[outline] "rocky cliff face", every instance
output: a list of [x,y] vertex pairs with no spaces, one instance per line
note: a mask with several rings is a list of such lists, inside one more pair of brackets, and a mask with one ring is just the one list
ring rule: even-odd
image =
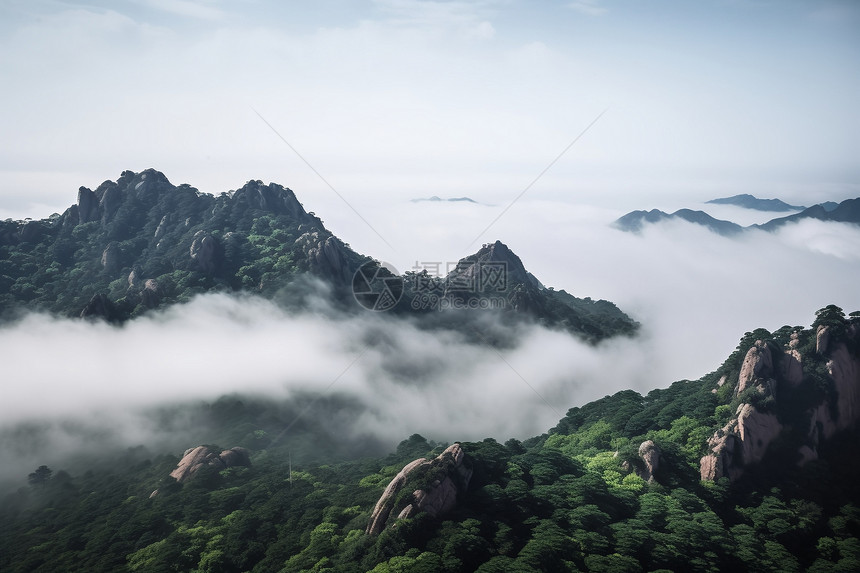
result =
[[837,398],[834,409],[830,404],[821,404],[814,410],[811,431],[817,430],[822,438],[826,439],[841,431],[852,427],[860,418],[860,358],[849,350],[849,345],[857,348],[860,337],[860,323],[856,322],[849,326],[844,339],[834,342],[828,326],[818,327],[816,335],[816,352],[827,359],[826,366],[827,372],[833,381]]
[[186,450],[176,469],[169,474],[180,483],[193,477],[195,473],[205,466],[210,466],[221,469],[237,466],[251,466],[250,455],[246,448],[236,447],[218,452],[206,446],[199,446]]
[[757,382],[766,383],[773,378],[773,359],[770,349],[764,341],[758,340],[748,352],[744,360],[739,377],[736,392],[739,394]]
[[654,475],[659,468],[659,464],[661,452],[658,446],[651,440],[647,440],[639,446],[638,453],[644,464],[644,470],[636,473],[643,479],[650,482],[654,482]]
[[355,270],[350,264],[348,249],[343,242],[333,236],[326,236],[315,230],[303,233],[295,242],[297,246],[301,247],[308,269],[316,275],[341,284],[348,284]]
[[[454,507],[458,496],[466,491],[473,470],[465,463],[465,454],[459,443],[455,443],[434,459],[419,458],[408,464],[397,474],[387,486],[375,507],[366,530],[367,534],[378,534],[385,528],[392,513],[396,513],[398,519],[409,518],[423,511],[434,517],[442,516]],[[410,495],[400,495],[404,487],[416,487]]]
[[[770,445],[787,430],[775,413],[784,393],[790,394],[802,384],[809,383],[809,373],[804,371],[804,362],[800,352],[798,334],[793,332],[786,348],[781,352],[762,340],[758,340],[748,351],[741,367],[736,390],[737,395],[755,387],[757,402],[771,405],[763,408],[748,402],[739,404],[734,415],[725,426],[717,431],[708,441],[709,453],[700,459],[700,472],[702,480],[715,480],[725,476],[735,480],[742,475],[746,467],[761,461]],[[809,421],[803,442],[798,446],[797,457],[800,464],[817,458],[819,442],[856,425],[860,419],[860,354],[856,350],[860,345],[860,322],[847,324],[845,334],[834,342],[830,327],[820,325],[815,333],[815,353],[826,360],[826,369],[833,386],[820,403],[803,405],[805,414],[796,418]]]

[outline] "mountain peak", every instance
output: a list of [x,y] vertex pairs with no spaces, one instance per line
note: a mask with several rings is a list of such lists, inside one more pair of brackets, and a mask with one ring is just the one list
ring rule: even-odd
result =
[[806,208],[803,206],[797,206],[786,203],[779,199],[761,199],[749,194],[741,194],[730,197],[720,198],[707,201],[708,204],[724,204],[733,205],[749,209],[764,211],[782,212],[785,211],[800,211]]
[[455,268],[448,276],[448,281],[475,277],[481,272],[481,268],[489,263],[495,264],[506,272],[508,284],[525,284],[538,289],[542,288],[540,282],[530,273],[526,270],[520,258],[505,244],[497,239],[495,242],[483,244],[480,250],[475,253],[460,260]]

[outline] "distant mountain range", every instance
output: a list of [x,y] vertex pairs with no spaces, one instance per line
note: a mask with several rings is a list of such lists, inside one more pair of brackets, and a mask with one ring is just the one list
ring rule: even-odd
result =
[[805,206],[797,206],[786,203],[779,199],[761,199],[749,194],[740,194],[730,197],[715,199],[705,202],[711,204],[722,204],[733,205],[755,210],[780,212],[787,211],[800,211],[806,208]]
[[[701,210],[682,209],[670,214],[656,209],[649,211],[636,210],[626,214],[615,221],[613,226],[626,232],[639,232],[646,224],[678,219],[701,225],[720,235],[731,236],[750,229],[759,229],[771,232],[786,224],[806,219],[860,224],[860,198],[846,200],[840,203],[827,202],[804,209],[798,213],[774,219],[762,224],[756,224],[745,227],[732,222],[715,218]],[[721,200],[715,200],[708,203],[713,203]]]
[[704,226],[716,233],[723,235],[732,235],[742,232],[744,227],[729,221],[717,219],[700,210],[681,209],[670,214],[657,209],[653,209],[649,211],[636,210],[626,214],[615,221],[614,226],[622,231],[639,232],[646,223],[657,223],[668,220],[679,219]]
[[163,174],[151,169],[138,173],[125,170],[117,181],[106,181],[93,190],[81,186],[75,203],[62,214],[38,221],[0,221],[0,319],[15,316],[20,309],[41,310],[67,316],[98,317],[118,324],[156,308],[185,301],[203,292],[249,292],[292,306],[303,304],[308,292],[318,292],[318,281],[325,281],[333,305],[347,312],[360,312],[359,305],[400,315],[416,315],[438,324],[440,315],[461,317],[450,322],[456,329],[469,322],[459,313],[442,313],[438,310],[495,310],[505,319],[535,321],[567,330],[593,343],[609,336],[634,333],[639,325],[610,302],[579,298],[546,288],[524,269],[522,262],[508,247],[498,241],[463,259],[447,277],[411,273],[397,277],[332,234],[314,214],[306,212],[292,191],[277,184],[251,180],[239,189],[215,196],[203,193],[188,185],[173,186]]

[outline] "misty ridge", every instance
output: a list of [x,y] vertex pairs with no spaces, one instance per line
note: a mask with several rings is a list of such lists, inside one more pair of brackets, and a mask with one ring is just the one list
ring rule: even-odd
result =
[[0,573],[658,573],[820,573],[860,571],[860,115],[860,2],[670,2],[461,0],[100,2],[0,1],[0,147]]
[[[579,206],[562,211],[577,224],[560,231],[558,243],[588,246],[570,251],[571,264],[562,266],[543,248],[532,256],[538,262],[577,269],[560,277],[561,284],[590,284],[590,291],[609,294],[644,323],[640,334],[592,343],[534,321],[512,322],[508,313],[432,312],[421,315],[367,312],[341,303],[349,274],[326,258],[307,257],[307,266],[288,273],[284,283],[267,277],[282,259],[301,263],[300,255],[325,251],[325,244],[341,245],[336,259],[366,261],[324,229],[319,219],[305,213],[291,192],[252,181],[228,199],[250,211],[227,211],[253,237],[267,231],[280,241],[295,236],[293,249],[260,271],[244,266],[236,273],[237,286],[252,286],[251,292],[202,294],[227,273],[232,238],[221,239],[222,260],[194,258],[195,244],[218,229],[197,230],[204,220],[198,204],[223,214],[227,206],[184,185],[174,189],[161,174],[150,170],[141,174],[126,172],[116,184],[107,181],[94,192],[81,188],[77,203],[62,216],[39,222],[5,222],[5,245],[24,249],[60,230],[49,258],[62,240],[64,227],[71,227],[78,239],[106,235],[76,253],[96,276],[116,276],[102,311],[138,302],[130,320],[120,326],[36,313],[20,315],[0,327],[6,379],[12,381],[3,404],[3,450],[19,462],[3,470],[10,482],[39,460],[67,464],[97,443],[99,452],[119,452],[134,445],[179,450],[189,443],[208,442],[209,424],[186,421],[194,408],[230,395],[294,405],[309,399],[311,410],[278,421],[315,419],[314,401],[343,400],[343,429],[328,433],[366,440],[372,454],[414,432],[445,442],[494,435],[524,439],[548,428],[566,409],[630,387],[641,392],[666,385],[679,376],[699,377],[715,367],[751,322],[777,326],[791,306],[800,323],[827,300],[843,300],[856,277],[860,231],[833,223],[799,221],[770,234],[729,241],[681,224],[647,230],[633,241]],[[134,220],[176,258],[175,270],[158,276],[154,290],[148,278],[164,268],[164,258],[142,256],[143,266],[131,259],[132,241],[120,241]],[[186,197],[186,213],[136,215],[134,209],[154,187],[157,200]],[[408,205],[396,214],[404,225],[432,236],[443,217],[421,225]],[[525,216],[540,219],[560,206],[524,204]],[[831,299],[803,300],[811,284],[828,287]],[[170,290],[183,282],[194,287],[170,305]],[[190,411],[176,410],[176,424],[159,412],[183,403]],[[306,247],[308,232],[320,234],[316,249]],[[270,240],[250,239],[247,243],[272,251]],[[91,295],[76,292],[71,304],[82,305]],[[155,301],[163,307],[147,310],[147,290]],[[267,212],[288,216],[278,227]],[[530,253],[536,241],[516,236]],[[808,272],[798,273],[784,264],[791,260]],[[502,220],[500,233],[516,232]],[[415,292],[407,292],[402,302],[415,301]],[[631,291],[626,281],[635,276],[637,288]],[[478,223],[466,220],[466,233]],[[206,283],[206,269],[217,281]],[[120,196],[124,184],[133,195]],[[172,219],[178,232],[166,231]]]
[[[379,313],[343,313],[317,294],[308,293],[307,311],[287,310],[262,297],[219,294],[200,294],[189,302],[139,317],[122,326],[31,313],[0,329],[5,380],[30,382],[6,385],[0,433],[2,451],[17,462],[4,466],[3,476],[12,484],[30,464],[47,460],[64,468],[91,462],[90,456],[111,457],[130,447],[182,450],[190,443],[217,442],[212,424],[190,420],[201,402],[211,404],[224,396],[283,404],[291,414],[277,420],[284,427],[297,423],[282,439],[288,444],[307,425],[350,444],[364,440],[373,447],[359,448],[350,455],[380,453],[416,431],[439,440],[476,439],[489,435],[525,438],[538,433],[564,413],[552,405],[582,403],[641,381],[636,363],[646,360],[641,344],[625,337],[593,346],[566,333],[532,324],[512,324],[495,315],[463,316],[457,329]],[[346,448],[335,442],[331,452],[319,447],[309,457],[325,459]],[[331,401],[342,405],[334,415],[319,406]],[[462,322],[470,323],[480,337],[462,330]],[[614,363],[611,374],[602,370],[609,361]],[[612,356],[624,356],[625,366]]]
[[[540,199],[517,204],[517,217],[500,218],[492,233],[505,238],[462,249],[487,222],[486,205],[443,201],[381,205],[373,215],[409,232],[391,237],[408,254],[392,253],[395,266],[361,254],[335,234],[286,187],[256,180],[214,197],[148,170],[79,190],[76,204],[49,219],[0,223],[0,337],[4,395],[0,413],[0,489],[6,501],[2,566],[25,572],[42,566],[92,570],[311,571],[321,562],[338,571],[382,570],[406,562],[440,571],[473,571],[487,562],[504,570],[606,570],[611,563],[680,569],[690,556],[711,552],[693,570],[736,569],[748,561],[736,555],[739,545],[775,570],[792,563],[851,560],[855,467],[839,462],[858,449],[853,428],[860,415],[860,318],[855,285],[860,278],[860,227],[849,222],[806,218],[726,237],[687,220],[667,220],[627,234],[613,226],[616,210]],[[770,518],[777,486],[785,490],[784,530],[802,541],[791,554],[787,535],[736,527],[775,521]],[[678,507],[671,513],[647,522],[651,502]],[[677,552],[649,551],[668,535]],[[50,517],[58,507],[65,513],[54,528]],[[676,536],[682,522],[696,531]],[[764,539],[771,554],[755,554]]]

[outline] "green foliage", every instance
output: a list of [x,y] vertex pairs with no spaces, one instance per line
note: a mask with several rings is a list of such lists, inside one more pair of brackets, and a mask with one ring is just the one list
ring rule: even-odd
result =
[[[365,527],[381,493],[406,462],[439,454],[443,446],[414,433],[386,457],[346,460],[349,436],[332,434],[324,425],[297,424],[285,444],[271,438],[295,418],[298,404],[276,406],[237,396],[223,397],[191,417],[207,428],[219,426],[218,442],[254,447],[251,468],[205,469],[182,485],[167,476],[178,460],[175,456],[152,456],[75,476],[43,466],[31,474],[32,485],[7,496],[0,505],[0,571],[250,571],[412,572],[503,571],[852,571],[860,569],[860,489],[860,432],[852,431],[819,444],[819,460],[803,465],[773,454],[737,482],[700,483],[697,466],[709,436],[734,414],[733,403],[715,392],[718,380],[739,368],[738,360],[764,332],[748,333],[722,368],[698,381],[681,381],[643,396],[628,390],[570,410],[549,434],[526,440],[461,442],[472,479],[453,512],[435,519],[426,513],[395,522],[376,536],[366,535]],[[781,419],[803,421],[801,409],[827,401],[831,389],[821,383],[823,357],[812,355],[803,364],[808,376],[796,389],[779,389],[784,401],[776,410]],[[643,481],[639,446],[651,439],[661,451],[654,481]],[[406,480],[402,502],[416,488],[445,477],[432,463]],[[349,401],[332,398],[316,407],[348,411]],[[784,344],[797,329],[785,327],[769,341]],[[332,449],[331,459],[311,460],[306,453]],[[800,347],[809,347],[811,331],[799,331]],[[791,432],[781,439],[795,449]],[[738,398],[753,400],[756,389]]]
[[[76,317],[95,294],[106,294],[117,310],[117,320],[124,321],[156,307],[189,300],[193,295],[209,291],[249,290],[271,298],[311,267],[306,248],[324,243],[332,236],[317,218],[304,212],[290,190],[253,181],[232,195],[209,196],[186,185],[173,187],[161,173],[151,170],[138,174],[127,172],[116,182],[106,182],[95,191],[96,220],[81,222],[77,205],[60,216],[38,222],[41,231],[26,242],[19,238],[21,222],[4,222],[0,238],[0,317],[20,306]],[[333,238],[341,263],[355,269],[366,259]],[[192,245],[208,234],[214,246],[205,261],[192,255]],[[155,296],[144,291],[146,279],[156,279],[158,286]],[[132,285],[128,279],[133,269],[138,279]],[[312,243],[299,241],[301,236]]]

